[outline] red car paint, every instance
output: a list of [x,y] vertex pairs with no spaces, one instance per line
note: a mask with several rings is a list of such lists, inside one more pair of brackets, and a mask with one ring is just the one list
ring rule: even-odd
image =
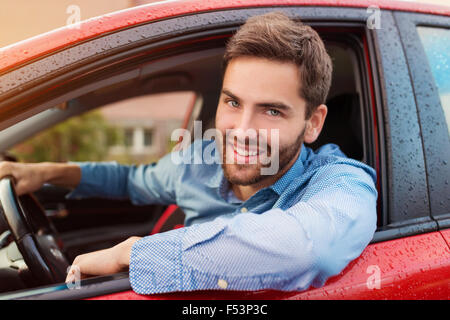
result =
[[[153,300],[168,299],[256,299],[269,300],[288,299],[292,300],[313,299],[344,299],[348,300],[381,299],[397,300],[412,299],[450,299],[449,279],[450,275],[450,250],[441,233],[437,232],[420,235],[378,243],[372,244],[367,247],[359,258],[353,261],[338,275],[329,279],[323,287],[302,292],[286,292],[266,290],[250,292],[213,291],[201,291],[186,293],[179,293],[148,295],[139,295],[132,291],[123,292],[91,298],[95,300],[109,300],[118,299],[122,300],[139,299]],[[450,230],[445,230],[446,237],[450,238]]]
[[449,247],[450,249],[450,229],[448,229],[444,230],[440,231],[440,232],[445,240],[447,244]]
[[174,212],[177,208],[177,206],[175,205],[169,205],[158,220],[150,234],[151,235],[158,233],[159,233],[161,229],[164,224],[168,219]]
[[383,9],[419,12],[450,16],[450,7],[400,1],[378,0],[341,0],[337,1],[327,0],[248,0],[244,1],[238,0],[187,0],[164,3],[164,2],[139,6],[94,18],[81,22],[78,28],[63,27],[0,49],[0,73],[27,62],[45,55],[89,39],[125,28],[152,21],[195,12],[202,12],[221,9],[228,9],[248,7],[273,6],[328,6],[351,7],[368,7],[373,5]]

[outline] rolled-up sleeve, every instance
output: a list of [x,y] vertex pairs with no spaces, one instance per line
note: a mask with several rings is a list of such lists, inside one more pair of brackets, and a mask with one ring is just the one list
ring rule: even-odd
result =
[[212,221],[143,238],[135,243],[131,251],[130,266],[130,280],[133,290],[141,294],[212,289],[247,290],[271,289],[288,291],[297,290],[307,290],[310,286],[321,287],[328,278],[341,272],[349,262],[358,257],[371,240],[376,228],[376,204],[377,194],[374,178],[363,169],[344,164],[339,164],[318,170],[306,187],[300,199],[288,209],[275,208],[260,214],[250,212],[216,218]]
[[130,199],[132,203],[137,205],[154,204],[171,204],[176,202],[176,192],[177,180],[180,176],[178,172],[181,168],[171,162],[170,153],[156,163],[144,165],[122,165],[115,162],[74,162],[81,167],[81,180],[79,184],[72,192],[67,195],[67,199],[76,199],[92,197],[98,197],[114,199]]

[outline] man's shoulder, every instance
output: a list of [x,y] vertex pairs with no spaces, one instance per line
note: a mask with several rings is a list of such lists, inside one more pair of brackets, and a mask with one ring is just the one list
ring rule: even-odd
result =
[[306,171],[310,172],[311,176],[322,177],[333,175],[338,175],[343,174],[361,176],[370,176],[375,183],[376,181],[376,172],[373,168],[361,161],[347,157],[336,144],[329,143],[313,151],[311,148],[306,147],[307,151],[307,158],[305,162]]

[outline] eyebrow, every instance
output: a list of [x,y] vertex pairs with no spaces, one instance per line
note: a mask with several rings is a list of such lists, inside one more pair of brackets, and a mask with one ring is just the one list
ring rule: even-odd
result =
[[[266,108],[275,108],[281,110],[288,111],[292,111],[293,108],[290,106],[285,104],[285,103],[275,101],[273,102],[260,102],[256,103],[256,106]],[[222,89],[222,93],[226,94],[227,95],[237,101],[241,101],[241,99],[227,89]]]

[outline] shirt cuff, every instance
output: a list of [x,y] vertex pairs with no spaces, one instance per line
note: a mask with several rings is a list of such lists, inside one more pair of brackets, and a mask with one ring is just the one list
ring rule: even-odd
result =
[[143,294],[158,293],[176,291],[180,291],[182,286],[181,266],[182,242],[186,228],[181,228],[166,232],[145,237],[137,241],[133,244],[130,256],[129,276],[132,288],[136,293]]
[[86,171],[88,167],[86,163],[80,162],[74,162],[70,161],[69,164],[75,164],[79,166],[81,171],[81,178],[79,184],[69,193],[64,197],[67,199],[80,199],[86,197],[87,197],[86,193],[83,189],[83,185],[84,183],[83,179],[87,176]]

